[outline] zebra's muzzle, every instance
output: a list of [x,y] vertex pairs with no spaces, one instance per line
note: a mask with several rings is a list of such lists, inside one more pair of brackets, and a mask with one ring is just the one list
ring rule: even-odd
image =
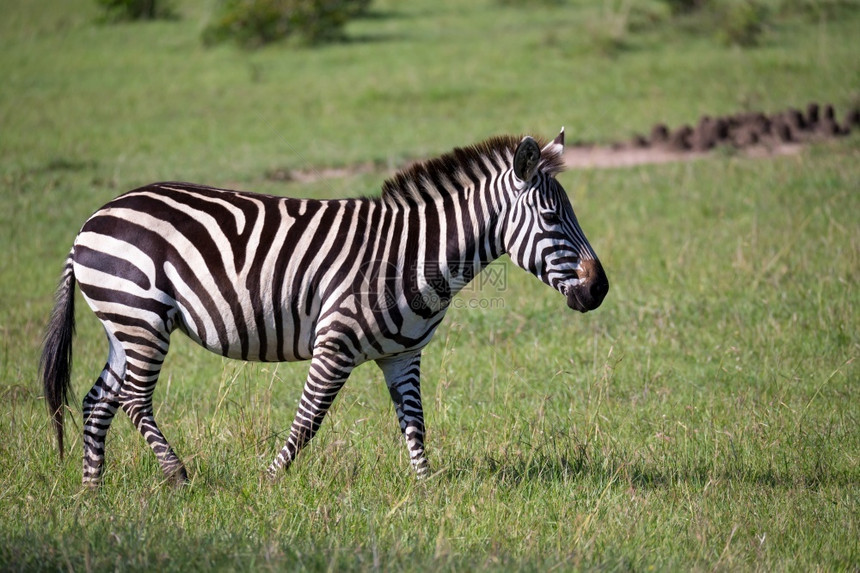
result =
[[599,308],[609,290],[609,283],[601,264],[595,259],[590,259],[582,262],[578,271],[579,277],[575,283],[562,285],[561,293],[567,297],[567,303],[570,308],[584,313]]

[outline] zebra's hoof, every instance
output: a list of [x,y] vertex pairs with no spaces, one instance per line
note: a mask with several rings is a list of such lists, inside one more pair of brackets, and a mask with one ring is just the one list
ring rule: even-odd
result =
[[85,478],[82,483],[82,487],[87,491],[91,491],[94,492],[99,490],[101,486],[101,479],[87,479]]
[[429,477],[431,472],[430,473],[430,468],[429,464],[425,460],[425,463],[416,467],[415,472],[416,470],[416,480],[423,480]]
[[281,474],[281,472],[279,468],[268,467],[264,474],[264,481],[269,484],[274,484],[278,482]]
[[166,474],[167,482],[174,487],[180,488],[191,484],[190,480],[184,467],[180,467],[168,474]]

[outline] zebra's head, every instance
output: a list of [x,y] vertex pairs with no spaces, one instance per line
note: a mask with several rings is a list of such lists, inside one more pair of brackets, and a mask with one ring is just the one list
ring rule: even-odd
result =
[[599,307],[608,291],[609,284],[602,266],[580,227],[566,192],[554,177],[563,166],[564,130],[558,137],[542,149],[533,138],[526,136],[519,143],[514,154],[512,170],[515,198],[508,216],[505,235],[505,250],[515,264],[528,271],[565,296],[569,307],[582,313]]

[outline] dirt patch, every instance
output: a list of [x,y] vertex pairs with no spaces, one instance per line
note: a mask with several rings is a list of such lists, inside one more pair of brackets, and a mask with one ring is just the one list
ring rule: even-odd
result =
[[281,168],[269,170],[265,174],[265,178],[271,181],[288,182],[309,183],[322,180],[376,172],[381,172],[386,170],[382,166],[375,163],[369,162],[350,166],[340,167],[326,167],[302,169],[293,169]]
[[[693,160],[707,158],[715,148],[727,149],[734,153],[760,158],[796,154],[800,152],[805,144],[848,135],[852,129],[860,129],[860,108],[855,107],[846,114],[842,122],[838,122],[833,105],[812,102],[802,111],[793,107],[778,113],[746,112],[720,117],[702,116],[694,126],[686,124],[673,128],[661,123],[655,124],[648,135],[636,134],[630,140],[604,145],[581,143],[566,146],[564,163],[570,169],[627,167],[631,166]],[[364,163],[340,168],[274,169],[264,174],[267,180],[305,183],[358,174],[391,171],[390,166],[377,163]]]
[[701,159],[708,157],[714,148],[724,148],[752,157],[765,157],[796,154],[808,143],[847,135],[860,126],[860,107],[850,110],[841,123],[837,120],[834,108],[829,104],[822,106],[812,101],[804,111],[793,108],[769,115],[761,112],[748,112],[719,117],[702,116],[694,127],[686,124],[673,129],[663,124],[654,124],[648,136],[636,134],[630,140],[602,146],[586,144],[568,146],[565,151],[565,162],[568,168],[605,168]]
[[[565,148],[565,164],[568,169],[606,168],[628,167],[647,164],[656,164],[703,159],[713,156],[711,152],[697,150],[693,148],[681,150],[658,146],[629,147],[582,145]],[[752,143],[741,148],[729,147],[748,157],[763,158],[798,154],[804,147],[803,143]]]

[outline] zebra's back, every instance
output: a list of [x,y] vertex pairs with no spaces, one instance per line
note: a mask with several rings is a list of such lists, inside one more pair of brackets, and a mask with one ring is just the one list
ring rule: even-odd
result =
[[[249,360],[282,361],[310,359],[317,336],[333,308],[355,296],[357,279],[373,256],[369,231],[382,225],[379,203],[371,200],[302,200],[204,187],[183,183],[159,183],[131,191],[106,204],[84,224],[74,247],[75,272],[85,296],[101,318],[126,321],[126,329],[154,329],[165,338],[178,327],[203,346],[222,355]],[[135,309],[133,321],[126,309]]]

